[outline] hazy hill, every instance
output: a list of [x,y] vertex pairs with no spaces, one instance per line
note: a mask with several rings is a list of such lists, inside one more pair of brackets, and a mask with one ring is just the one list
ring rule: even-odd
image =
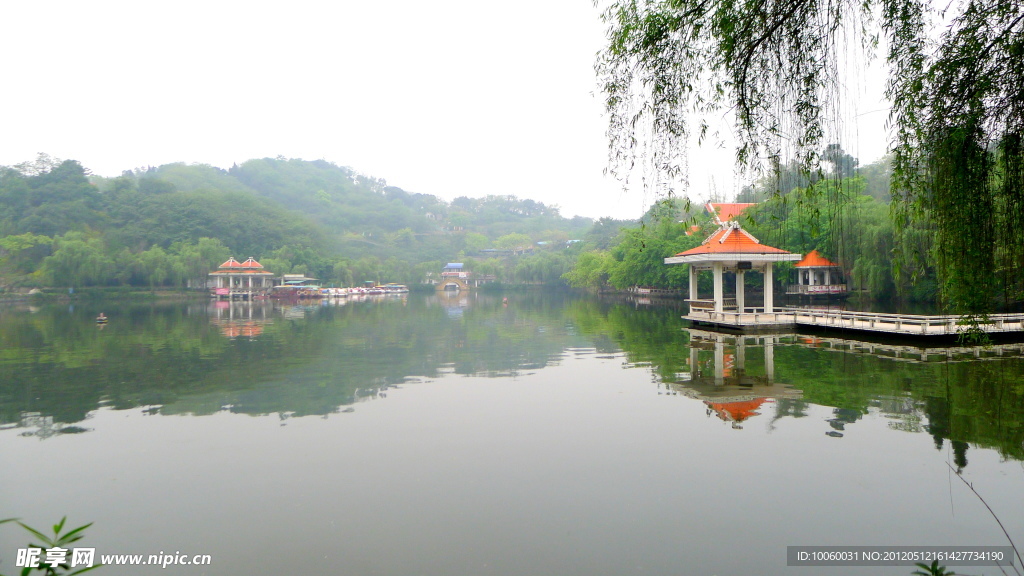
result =
[[[89,278],[88,283],[103,284],[111,273],[121,274],[115,283],[150,281],[151,285],[174,282],[175,258],[181,257],[205,237],[221,242],[223,250],[242,258],[252,256],[274,262],[278,272],[303,271],[341,280],[350,276],[395,276],[400,269],[415,277],[412,267],[483,254],[485,249],[528,246],[565,247],[569,240],[582,238],[594,227],[590,218],[563,218],[556,207],[511,196],[460,197],[450,203],[431,195],[412,193],[329,162],[279,158],[254,159],[227,169],[204,165],[177,163],[129,171],[116,178],[91,176],[76,160],[62,161],[41,155],[37,161],[0,169],[0,275],[35,273],[35,281],[43,282],[47,273],[55,283],[57,272],[46,272],[39,262],[62,250],[63,278]],[[73,268],[89,259],[90,271]],[[193,263],[186,266],[194,272],[202,266]],[[147,265],[136,262],[145,253]]]

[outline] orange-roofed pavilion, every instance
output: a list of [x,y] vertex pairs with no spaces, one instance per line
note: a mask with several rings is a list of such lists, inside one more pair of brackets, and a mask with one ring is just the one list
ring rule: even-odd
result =
[[815,249],[801,259],[798,263],[794,265],[796,268],[823,267],[839,267],[839,265],[825,258]]
[[[697,310],[720,312],[731,311],[740,313],[773,312],[773,264],[777,262],[801,260],[801,255],[765,245],[734,221],[725,223],[699,246],[665,259],[665,264],[689,264],[689,300],[692,314]],[[752,308],[745,305],[744,278],[746,271],[759,270],[764,276],[764,300],[762,308]],[[698,274],[705,270],[712,270],[714,277],[714,300],[701,300],[698,296]],[[735,303],[725,301],[724,295],[723,278],[725,272],[733,272],[736,277],[736,294]]]
[[252,257],[243,262],[239,262],[231,257],[220,265],[216,271],[209,273],[209,280],[208,285],[212,291],[212,295],[218,298],[233,299],[237,298],[248,299],[263,294],[272,287],[273,273],[265,270],[263,266]]
[[760,414],[759,410],[763,404],[769,401],[769,398],[753,398],[755,399],[727,402],[712,402],[706,399],[704,403],[716,413],[721,420],[740,423],[752,417]]
[[845,295],[847,291],[847,285],[841,281],[841,266],[823,257],[817,250],[813,250],[795,265],[797,276],[797,284],[787,287],[787,293],[792,295],[813,296]]

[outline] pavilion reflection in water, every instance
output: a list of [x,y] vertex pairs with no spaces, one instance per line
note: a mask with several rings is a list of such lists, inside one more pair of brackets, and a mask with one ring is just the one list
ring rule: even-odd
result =
[[[800,390],[775,381],[774,348],[781,337],[777,335],[736,335],[690,329],[691,342],[689,364],[691,372],[678,375],[679,380],[669,385],[673,391],[704,402],[709,414],[714,414],[723,421],[730,422],[734,428],[742,428],[741,424],[779,399],[799,399],[803,396]],[[748,352],[762,354],[757,370],[747,370]]]
[[[714,415],[736,428],[742,428],[742,423],[771,408],[769,427],[782,416],[804,416],[809,405],[821,405],[820,401],[808,400],[800,383],[782,382],[776,379],[775,354],[777,347],[799,347],[820,350],[825,354],[844,354],[875,357],[884,362],[921,365],[1003,360],[1024,357],[1024,343],[995,344],[986,346],[924,346],[895,343],[870,342],[830,337],[793,334],[730,334],[690,328],[689,371],[677,373],[674,381],[667,383],[670,393],[681,394],[703,402],[709,415]],[[933,399],[889,392],[872,396],[855,405],[830,407],[832,414],[826,418],[826,435],[838,438],[843,437],[848,425],[858,421],[872,409],[887,419],[889,428],[911,432],[928,432],[939,439],[945,416],[935,407]],[[964,459],[965,443],[951,440],[958,453],[958,466]]]
[[272,311],[272,306],[260,301],[255,302],[248,300],[243,301],[217,300],[212,303],[211,308],[210,322],[219,327],[222,334],[229,339],[243,337],[252,340],[259,336],[263,333],[265,326],[273,322],[272,317],[268,316],[268,309]]

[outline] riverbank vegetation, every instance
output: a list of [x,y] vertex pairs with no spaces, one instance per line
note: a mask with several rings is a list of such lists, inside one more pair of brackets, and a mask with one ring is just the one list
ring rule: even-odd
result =
[[[817,250],[840,264],[851,291],[872,300],[901,300],[915,302],[934,302],[938,295],[935,261],[927,228],[906,228],[900,236],[895,233],[888,201],[888,157],[859,169],[856,160],[843,153],[845,160],[830,171],[815,178],[801,177],[795,166],[783,171],[782,178],[766,178],[743,190],[736,201],[757,202],[738,219],[745,228],[765,244],[802,254]],[[617,240],[603,249],[585,245],[566,281],[574,287],[623,290],[635,285],[678,290],[688,285],[686,266],[665,266],[662,259],[697,246],[715,230],[715,224],[704,208],[679,199],[664,199],[651,208],[638,226],[622,228]],[[783,286],[791,276],[792,264],[780,263],[776,265],[778,283]],[[898,268],[893,256],[900,252],[919,256]],[[702,277],[700,290],[711,291],[710,278]],[[762,281],[755,275],[749,282],[756,283]],[[831,151],[842,150],[833,144]]]
[[[398,282],[415,286],[435,277],[446,262],[458,261],[475,274],[491,277],[496,286],[574,287],[597,291],[628,290],[636,286],[682,290],[687,284],[687,267],[663,265],[664,258],[699,245],[716,227],[704,207],[680,198],[661,199],[637,220],[564,218],[555,207],[512,197],[457,198],[451,202],[387,186],[384,182],[320,160],[258,159],[225,170],[203,165],[174,164],[126,172],[115,179],[92,176],[80,163],[41,156],[37,161],[0,169],[0,292],[40,287],[81,292],[113,288],[153,291],[203,288],[208,273],[230,256],[255,257],[272,273],[306,274],[326,285],[356,285],[365,282]],[[741,216],[741,223],[764,243],[802,254],[816,249],[841,265],[850,290],[870,300],[933,302],[941,295],[940,266],[929,224],[894,225],[889,200],[890,158],[863,167],[834,143],[823,151],[831,169],[810,178],[794,164],[783,167],[778,177],[764,178],[743,189],[735,200],[759,202]],[[1009,306],[1021,300],[1012,283],[990,292]],[[781,286],[788,281],[791,265],[782,264],[775,275]]]
[[271,272],[305,274],[326,284],[351,285],[369,281],[416,284],[451,261],[469,261],[479,273],[495,275],[500,282],[557,284],[572,262],[565,250],[594,227],[592,219],[562,217],[557,207],[509,196],[457,198],[450,203],[429,195],[411,193],[328,162],[276,158],[254,159],[226,170],[204,165],[173,164],[129,171],[116,178],[93,177],[79,162],[40,156],[36,161],[0,168],[0,288],[126,286],[154,289],[203,287],[207,273],[231,255],[243,258],[254,256]]
[[[997,0],[979,0],[937,7],[925,0],[769,2],[678,2],[667,0],[611,1],[603,7],[608,39],[597,66],[608,115],[612,171],[627,179],[640,162],[652,168],[644,179],[660,191],[685,176],[688,144],[712,138],[715,129],[706,119],[721,116],[733,120],[729,131],[737,142],[736,165],[752,174],[770,173],[782,180],[783,166],[795,165],[808,180],[832,164],[827,143],[850,128],[857,113],[848,104],[858,64],[872,60],[881,46],[885,51],[892,158],[892,228],[896,286],[928,277],[947,311],[980,315],[1024,298],[1024,73],[1024,4]],[[808,182],[795,184],[812,194],[821,192],[832,216],[849,205],[842,186],[821,189]],[[793,186],[783,186],[777,193],[787,194]]]

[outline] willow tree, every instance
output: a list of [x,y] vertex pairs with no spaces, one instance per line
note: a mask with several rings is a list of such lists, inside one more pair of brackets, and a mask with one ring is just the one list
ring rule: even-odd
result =
[[817,171],[830,130],[841,115],[837,107],[849,50],[869,54],[883,44],[890,74],[885,92],[892,104],[890,122],[893,129],[893,214],[897,231],[925,224],[934,230],[933,258],[939,273],[944,301],[951,310],[964,313],[986,312],[996,291],[1019,301],[1024,293],[1024,6],[1019,0],[967,0],[935,10],[924,0],[616,0],[605,9],[609,40],[596,65],[605,92],[613,173],[625,174],[639,158],[664,176],[675,177],[686,170],[686,142],[707,137],[707,117],[729,113],[735,118],[738,166],[758,170],[779,167],[785,152],[810,171]]

